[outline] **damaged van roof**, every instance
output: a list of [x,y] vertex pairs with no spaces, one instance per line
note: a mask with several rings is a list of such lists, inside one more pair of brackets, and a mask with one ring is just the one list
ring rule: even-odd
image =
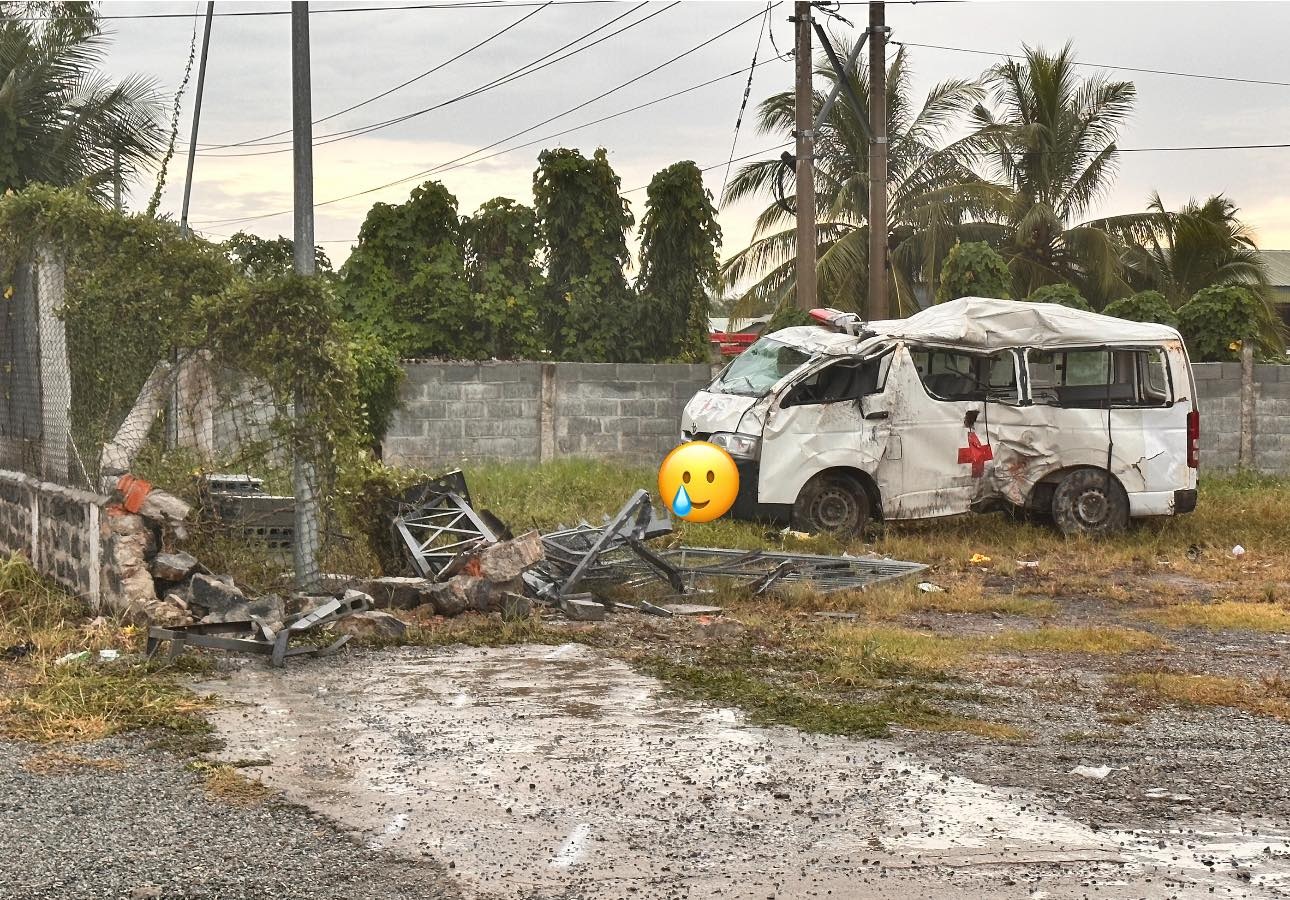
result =
[[869,323],[871,329],[887,336],[983,349],[994,349],[1010,346],[1044,347],[1048,346],[1097,345],[1108,343],[1154,343],[1181,339],[1177,329],[1153,323],[1140,323],[1048,303],[967,297],[930,307],[906,319]]
[[[905,319],[868,322],[865,331],[876,333],[877,338],[892,338],[986,350],[1014,347],[1096,346],[1109,343],[1134,343],[1155,344],[1165,341],[1181,341],[1177,329],[1153,323],[1140,323],[1048,303],[967,297],[930,307]],[[808,351],[829,354],[844,354],[855,351],[874,335],[861,338],[812,326],[802,326],[777,332],[775,338]]]

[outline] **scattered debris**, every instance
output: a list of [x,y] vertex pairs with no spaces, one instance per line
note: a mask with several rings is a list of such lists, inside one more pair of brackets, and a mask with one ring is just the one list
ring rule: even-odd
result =
[[36,650],[35,644],[29,641],[25,641],[11,645],[0,651],[0,659],[7,661],[15,661],[27,657]]
[[1071,770],[1069,774],[1097,780],[1105,779],[1113,769],[1108,766],[1093,767],[1080,765]]
[[55,665],[64,665],[89,659],[91,653],[87,650],[70,652],[60,657],[55,661]]
[[970,565],[982,565],[992,561],[990,556],[975,552],[969,560]]
[[945,588],[934,583],[925,581],[917,584],[918,590],[924,593],[936,593],[945,592]]
[[1035,560],[1017,560],[1016,565],[1021,568],[1030,569],[1038,569],[1039,565],[1039,561]]
[[108,662],[117,660],[120,656],[120,652],[115,649],[101,649],[98,653],[98,659],[101,661]]
[[1239,558],[1245,555],[1246,551],[1242,545],[1238,544],[1231,549],[1231,555],[1236,558]]
[[693,616],[720,615],[723,611],[722,607],[697,604],[674,603],[676,604],[663,604],[662,608],[675,616]]

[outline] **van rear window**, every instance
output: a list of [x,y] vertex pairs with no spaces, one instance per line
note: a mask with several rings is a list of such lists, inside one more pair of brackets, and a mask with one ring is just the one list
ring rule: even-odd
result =
[[1167,406],[1172,399],[1164,352],[1159,350],[1123,350],[1090,349],[1053,352],[1029,351],[1027,357],[1031,394],[1034,402],[1070,408],[1146,407]]

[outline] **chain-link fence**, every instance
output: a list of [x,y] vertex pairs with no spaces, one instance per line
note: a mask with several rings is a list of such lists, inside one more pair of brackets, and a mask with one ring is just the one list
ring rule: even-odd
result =
[[129,339],[136,322],[67,303],[67,276],[57,247],[43,247],[25,252],[13,267],[4,294],[0,356],[0,467],[64,485],[106,494],[118,491],[123,476],[130,475],[190,502],[195,509],[184,524],[182,542],[210,571],[227,573],[259,591],[316,586],[322,571],[362,573],[372,568],[365,541],[348,535],[357,530],[324,501],[334,497],[334,471],[317,461],[328,457],[321,447],[302,454],[294,400],[268,385],[222,364],[213,351],[162,340],[150,343]]

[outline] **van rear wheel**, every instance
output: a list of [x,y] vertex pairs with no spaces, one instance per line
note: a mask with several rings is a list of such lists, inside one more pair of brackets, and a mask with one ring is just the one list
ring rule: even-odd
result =
[[1128,526],[1129,508],[1127,495],[1117,479],[1105,470],[1086,468],[1070,472],[1058,484],[1052,496],[1052,517],[1057,527],[1065,536],[1084,534],[1099,536],[1121,532]]
[[867,491],[855,478],[842,474],[824,473],[813,478],[804,486],[793,508],[793,523],[795,528],[809,532],[825,532],[843,536],[858,535],[870,520],[870,501]]

